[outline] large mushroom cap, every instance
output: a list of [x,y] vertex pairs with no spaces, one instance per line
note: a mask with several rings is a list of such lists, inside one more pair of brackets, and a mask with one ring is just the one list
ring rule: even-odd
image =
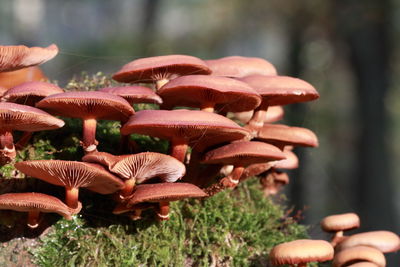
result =
[[57,213],[67,219],[71,219],[71,215],[78,212],[76,210],[74,211],[57,198],[52,196],[40,193],[8,193],[0,195],[0,209],[13,210],[23,212],[37,211],[41,212],[50,213]]
[[356,246],[354,247],[348,248],[337,253],[336,254],[332,263],[332,267],[340,267],[349,266],[348,264],[357,262],[362,261],[366,261],[374,263],[380,267],[386,267],[386,260],[382,252],[375,248],[366,246]]
[[321,227],[324,231],[329,232],[333,232],[349,230],[357,228],[360,226],[360,220],[358,215],[354,213],[347,213],[343,214],[338,214],[325,217],[321,222]]
[[27,161],[19,162],[14,165],[17,169],[26,174],[52,184],[73,188],[85,187],[100,194],[111,194],[121,189],[124,185],[121,180],[108,172],[102,167],[100,165],[84,162],[57,160],[34,160],[32,161]]
[[119,82],[131,83],[150,82],[161,79],[167,79],[174,75],[183,76],[181,75],[200,74],[210,74],[211,70],[207,66],[201,59],[192,56],[182,55],[168,55],[164,56],[159,56],[137,59],[123,66],[121,70],[114,74],[112,78]]
[[135,178],[137,183],[141,183],[154,177],[158,177],[165,182],[174,182],[181,178],[185,173],[186,169],[184,164],[171,156],[153,152],[145,152],[128,156],[127,156],[113,164],[109,169],[112,172],[124,179],[128,179]]
[[257,139],[276,145],[280,147],[290,145],[295,146],[318,147],[318,140],[315,134],[311,130],[304,128],[300,127],[296,127],[279,124],[266,124],[258,131]]
[[261,58],[252,57],[232,56],[217,59],[205,61],[208,66],[212,71],[212,76],[221,76],[237,78],[243,77],[256,74],[265,75],[277,75],[277,72],[274,66],[269,62]]
[[225,111],[230,111],[237,112],[255,109],[261,102],[261,98],[255,90],[246,84],[237,80],[229,78],[206,75],[189,75],[176,78],[166,84],[158,90],[158,94],[162,97],[165,108],[171,108],[177,106],[202,107],[205,105],[210,105],[223,104]]
[[49,111],[50,113],[63,116],[75,118],[92,118],[110,120],[126,121],[130,116],[134,114],[134,110],[126,100],[119,96],[108,93],[96,91],[86,91],[82,92],[67,92],[48,96],[36,104],[37,107],[42,108]]
[[334,250],[332,246],[327,241],[321,240],[297,240],[293,241],[280,244],[274,247],[269,254],[271,263],[274,265],[293,264],[305,263],[312,262],[320,262],[327,261],[332,259],[334,254]]
[[310,84],[300,79],[291,77],[283,76],[271,76],[257,75],[253,75],[239,79],[244,82],[245,82],[255,89],[263,98],[263,102],[267,102],[269,106],[284,105],[315,100],[315,99],[319,98],[319,95],[315,88]]
[[398,235],[392,232],[388,231],[372,231],[368,232],[365,232],[352,235],[347,238],[338,245],[338,250],[343,250],[351,247],[358,246],[367,246],[374,247],[384,253],[394,252],[400,250],[400,239]]
[[169,140],[177,138],[186,140],[189,145],[196,150],[201,151],[210,146],[217,144],[231,141],[241,139],[249,135],[248,131],[241,127],[231,120],[223,116],[208,112],[189,110],[143,110],[138,112],[133,116],[129,120],[120,130],[123,135],[134,133],[142,134]]
[[58,47],[54,44],[53,44],[45,48],[37,47],[32,47],[30,48],[23,45],[15,46],[0,46],[0,72],[4,72],[16,70],[32,66],[39,65],[51,59],[57,55],[58,51]]
[[51,115],[39,109],[21,104],[9,103],[4,102],[0,104],[0,129],[15,130],[32,132],[36,131],[56,129],[64,126],[64,121],[54,117]]
[[249,165],[253,163],[258,163],[279,160],[284,159],[285,157],[282,151],[278,148],[272,145],[266,143],[254,141],[242,141],[238,142],[235,142],[218,148],[210,151],[205,154],[202,163],[215,164],[225,164],[223,165],[232,164],[234,165],[239,164],[245,166]]
[[141,86],[121,86],[117,87],[109,87],[100,89],[99,91],[109,93],[123,97],[126,100],[131,104],[142,103],[149,103],[160,104],[162,103],[162,99],[151,89],[147,87]]
[[208,195],[202,190],[193,184],[187,183],[160,183],[156,184],[142,184],[137,186],[132,196],[128,201],[127,206],[130,207],[136,204],[143,202],[167,202],[179,200],[186,198],[196,198],[205,197]]
[[56,85],[47,82],[33,81],[31,82],[26,82],[24,83],[9,89],[3,96],[2,99],[3,101],[16,103],[28,105],[33,105],[37,102],[46,97],[53,94],[61,93],[64,91]]

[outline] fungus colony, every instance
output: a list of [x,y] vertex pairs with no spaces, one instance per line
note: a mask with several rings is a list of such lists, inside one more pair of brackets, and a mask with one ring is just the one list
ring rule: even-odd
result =
[[[27,144],[32,132],[55,129],[64,126],[64,121],[53,116],[78,118],[82,120],[83,129],[81,145],[85,155],[80,161],[52,160],[34,160],[15,163],[14,167],[22,173],[55,185],[65,187],[65,198],[64,202],[53,196],[40,193],[8,193],[0,195],[0,209],[28,212],[27,225],[32,228],[37,227],[40,221],[41,212],[55,212],[67,219],[81,210],[82,205],[79,201],[79,188],[83,187],[100,194],[114,194],[114,214],[124,214],[135,220],[140,219],[142,210],[154,209],[159,221],[169,219],[169,202],[187,198],[207,198],[227,188],[234,188],[239,183],[251,177],[259,176],[266,195],[276,194],[290,180],[284,170],[298,168],[298,159],[292,150],[295,146],[317,147],[319,142],[313,132],[304,128],[273,124],[283,118],[283,105],[314,100],[320,96],[313,86],[300,79],[278,75],[274,66],[264,59],[235,56],[205,61],[195,57],[183,55],[170,55],[137,59],[125,65],[111,77],[117,82],[128,83],[112,87],[102,88],[96,91],[66,91],[53,84],[42,81],[46,78],[37,66],[53,58],[59,52],[56,44],[46,48],[18,46],[0,46],[0,165],[13,164],[17,150]],[[301,264],[303,249],[311,260],[327,260],[332,258],[333,250],[328,242],[297,241],[292,244],[275,248],[271,255],[274,263]],[[96,136],[97,120],[112,120],[121,122],[121,144],[122,152],[119,156],[99,151]],[[169,155],[152,152],[138,153],[141,148],[130,139],[131,134],[145,135],[170,141]],[[324,228],[336,233],[333,244],[341,242],[344,238],[341,231],[354,227],[358,222],[344,223],[337,229],[327,219]],[[159,105],[160,109],[135,111],[131,105],[138,103],[151,103]],[[368,246],[368,242],[356,241],[349,238],[342,243],[343,250],[355,242],[359,245]],[[13,131],[25,131],[19,141],[14,146]],[[336,262],[344,261],[349,257],[343,254]],[[376,259],[375,264],[381,264],[383,259]]]

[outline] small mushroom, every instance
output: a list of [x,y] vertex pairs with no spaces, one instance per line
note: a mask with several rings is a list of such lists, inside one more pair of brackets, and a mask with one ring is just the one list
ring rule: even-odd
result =
[[281,265],[288,264],[292,266],[302,267],[306,267],[308,262],[322,262],[327,261],[332,259],[334,255],[334,250],[330,243],[326,241],[322,240],[296,240],[277,245],[270,251],[269,257],[271,264],[276,265]]
[[339,243],[345,239],[343,232],[348,230],[355,229],[360,227],[360,220],[358,215],[354,213],[346,213],[342,214],[331,215],[326,217],[322,220],[320,224],[322,229],[326,232],[331,232],[334,234],[332,238],[331,244],[335,247]]
[[268,197],[268,196],[277,194],[282,188],[284,186],[288,184],[289,184],[289,177],[287,173],[275,170],[269,170],[266,175],[260,179],[260,182],[263,188],[264,196]]
[[172,78],[183,75],[204,74],[210,74],[211,70],[207,66],[201,59],[192,56],[182,55],[168,55],[164,56],[157,56],[137,59],[123,66],[121,70],[120,70],[111,77],[118,82],[131,83],[146,83],[155,82],[158,90],[160,88]]
[[90,163],[74,161],[54,160],[35,160],[31,161],[27,161],[19,162],[14,165],[18,170],[28,175],[52,184],[65,187],[66,193],[66,197],[65,201],[68,206],[73,209],[78,206],[79,188],[84,187],[101,194],[111,194],[123,188],[124,184],[121,180],[108,172],[101,165]]
[[382,252],[375,248],[367,246],[355,246],[353,247],[347,248],[337,253],[334,258],[332,264],[333,267],[341,267],[348,266],[351,264],[365,261],[373,263],[381,267],[386,267],[386,261],[385,257]]
[[132,107],[126,100],[119,96],[108,93],[96,91],[86,91],[84,92],[67,92],[48,96],[36,104],[37,107],[44,109],[53,114],[62,116],[82,119],[83,123],[83,131],[82,146],[86,154],[97,150],[98,143],[95,137],[96,134],[97,120],[115,120],[123,122],[127,121],[130,116],[134,114],[134,111]]
[[171,150],[170,155],[183,162],[185,158],[187,147],[191,146],[193,150],[202,151],[208,147],[226,142],[242,139],[248,135],[248,131],[238,125],[226,117],[213,113],[201,111],[187,110],[173,110],[169,111],[163,110],[143,110],[138,112],[125,123],[121,129],[121,134],[126,135],[133,133],[142,134],[169,140],[171,143],[170,148]]
[[158,203],[159,205],[159,209],[157,215],[159,220],[169,220],[169,202],[183,199],[188,198],[199,198],[207,196],[207,194],[195,185],[187,183],[158,183],[156,184],[143,184],[136,186],[131,198],[128,199],[125,205],[129,208],[133,207],[133,206],[143,202]]
[[79,213],[81,207],[80,203],[73,210],[62,202],[62,201],[55,197],[48,195],[40,193],[8,193],[0,195],[0,209],[5,210],[11,210],[23,212],[28,212],[28,220],[27,225],[31,228],[36,228],[39,224],[39,220],[40,212],[51,213],[57,213],[70,221],[71,215]]
[[261,58],[252,57],[232,56],[217,59],[205,60],[206,64],[212,71],[212,76],[219,76],[235,78],[239,78],[247,76],[256,74],[261,75],[277,75],[277,72],[275,68],[271,63],[266,60]]
[[159,89],[157,93],[160,95],[163,100],[163,104],[162,108],[166,109],[170,109],[177,106],[194,107],[199,108],[203,111],[214,112],[214,108],[218,105],[220,110],[225,112],[229,111],[236,112],[252,110],[256,108],[261,102],[261,97],[256,91],[245,83],[230,78],[205,75],[189,75],[176,78],[169,82]]

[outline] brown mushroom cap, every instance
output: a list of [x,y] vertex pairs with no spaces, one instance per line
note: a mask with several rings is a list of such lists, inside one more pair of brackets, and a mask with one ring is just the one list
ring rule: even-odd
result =
[[291,77],[283,76],[271,76],[257,75],[253,75],[239,79],[244,82],[245,82],[255,89],[263,98],[263,103],[266,102],[268,106],[283,105],[302,102],[311,101],[319,98],[319,95],[315,88],[310,84],[300,79]]
[[31,82],[26,82],[24,83],[9,89],[2,97],[2,101],[10,102],[28,105],[33,105],[37,102],[46,97],[53,94],[61,93],[64,91],[56,85],[50,83],[37,81],[33,81]]
[[270,261],[273,265],[294,264],[313,262],[320,262],[327,261],[332,259],[334,254],[334,250],[332,246],[326,241],[322,240],[296,240],[289,242],[283,243],[276,246],[272,249],[269,255]]
[[371,231],[369,232],[365,232],[352,235],[347,238],[338,245],[338,250],[342,250],[347,249],[351,247],[358,246],[367,246],[374,247],[384,253],[388,253],[398,251],[400,248],[400,239],[398,235],[392,232],[388,231]]
[[131,83],[138,83],[142,82],[145,83],[152,82],[156,80],[167,79],[174,75],[182,76],[180,75],[201,74],[210,74],[211,70],[207,66],[201,59],[192,56],[182,55],[168,55],[164,56],[160,56],[137,59],[123,66],[121,70],[120,70],[111,77],[118,82]]
[[189,110],[143,110],[136,113],[120,130],[123,135],[134,133],[142,134],[169,140],[176,138],[184,140],[194,149],[201,151],[210,146],[217,144],[241,139],[248,136],[248,131],[229,119],[223,116],[209,112]]
[[355,263],[361,261],[368,261],[374,263],[380,267],[386,266],[386,260],[382,252],[375,248],[366,246],[354,246],[356,247],[351,247],[336,253],[331,266],[336,267],[348,266],[348,264]]
[[80,211],[70,209],[70,208],[57,198],[52,196],[40,193],[35,193],[9,193],[0,195],[0,209],[13,210],[22,212],[26,212],[35,211],[47,213],[57,213],[67,219],[71,219],[71,215],[79,212]]
[[212,71],[212,76],[221,76],[238,78],[256,74],[265,75],[277,75],[277,72],[274,66],[269,62],[261,58],[252,57],[232,56],[217,59],[205,61],[208,66]]
[[102,167],[96,164],[76,161],[52,160],[34,160],[32,161],[27,161],[19,162],[14,165],[17,169],[26,174],[52,184],[73,188],[85,187],[100,194],[111,194],[121,189],[124,185],[121,180],[108,172]]
[[56,129],[64,126],[64,121],[54,117],[51,115],[37,108],[32,107],[24,105],[12,103],[0,103],[0,129],[15,130],[32,132],[37,131]]
[[[283,119],[284,115],[284,110],[282,106],[273,106],[268,108],[268,110],[265,114],[264,120],[264,123],[270,123],[278,121]],[[234,118],[238,119],[240,122],[245,123],[249,122],[249,121],[252,117],[254,113],[253,109],[252,111],[237,112],[233,114]]]
[[26,82],[33,81],[44,81],[48,80],[48,79],[39,67],[35,66],[31,67],[30,67],[8,72],[0,72],[0,86],[2,86],[9,89]]
[[39,47],[32,47],[30,48],[23,45],[15,46],[0,46],[0,72],[12,71],[32,66],[39,65],[51,59],[57,55],[58,51],[58,47],[54,44],[53,44],[45,48]]
[[37,107],[47,110],[51,113],[57,115],[75,118],[92,118],[108,120],[126,121],[130,116],[134,114],[134,110],[126,100],[119,96],[108,93],[96,91],[89,91],[79,92],[67,92],[48,96],[37,103]]
[[132,104],[141,103],[149,103],[160,104],[162,103],[162,99],[151,89],[147,87],[141,86],[122,86],[118,87],[113,87],[103,88],[98,91],[110,93],[122,97],[126,100],[132,105]]
[[280,160],[285,158],[283,152],[278,148],[272,145],[266,143],[254,141],[242,141],[238,142],[234,142],[210,151],[205,154],[202,163],[213,164],[222,164],[226,165],[229,164],[245,166],[249,165],[253,163],[258,163],[270,161]]
[[318,147],[318,140],[315,134],[310,130],[305,128],[299,127],[295,127],[279,124],[266,124],[258,131],[257,139],[273,144],[279,147],[290,145],[297,146]]
[[176,78],[167,83],[157,91],[162,98],[164,103],[164,107],[168,109],[178,106],[197,107],[213,107],[217,104],[223,104],[225,111],[230,111],[237,112],[255,109],[261,102],[261,98],[257,92],[245,83],[230,78],[205,75],[189,75]]
[[285,170],[295,169],[299,167],[299,160],[297,156],[293,151],[286,149],[284,149],[283,152],[285,156],[285,159],[277,161],[273,163],[273,167],[276,169],[287,169]]
[[205,197],[208,195],[202,190],[193,184],[187,183],[160,183],[156,184],[143,184],[136,186],[131,198],[128,200],[127,205],[129,207],[142,202],[167,202],[180,200],[186,198],[196,198]]
[[348,267],[380,267],[376,264],[371,262],[366,261],[362,261],[362,262],[355,263],[347,266]]
[[360,220],[358,215],[354,213],[347,213],[343,214],[338,214],[325,217],[321,222],[321,227],[324,231],[328,232],[332,232],[343,231],[354,229],[360,227]]

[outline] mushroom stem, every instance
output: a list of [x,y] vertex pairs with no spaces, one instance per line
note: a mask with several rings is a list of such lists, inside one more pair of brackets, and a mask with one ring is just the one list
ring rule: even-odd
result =
[[88,119],[83,119],[83,136],[82,145],[85,152],[86,153],[94,152],[97,151],[97,146],[98,142],[95,138],[96,132],[97,120],[92,118]]
[[66,196],[65,201],[68,207],[73,208],[71,209],[75,209],[77,208],[79,204],[78,202],[79,192],[79,188],[69,187],[67,187],[65,188],[66,192]]
[[339,231],[335,233],[332,238],[331,242],[330,242],[333,247],[334,247],[344,239],[343,231]]
[[214,112],[214,103],[206,102],[207,103],[202,103],[200,109],[202,110],[200,111],[210,112]]
[[182,162],[184,162],[187,150],[188,145],[186,141],[181,139],[182,140],[172,140],[170,146],[170,155],[178,160]]
[[142,211],[141,209],[134,209],[132,213],[129,217],[132,219],[130,220],[137,220],[141,219],[141,215]]
[[39,221],[40,211],[36,210],[33,210],[28,212],[28,218],[27,225],[32,229],[37,228],[39,225]]
[[244,166],[235,166],[235,167],[231,173],[231,174],[223,178],[217,183],[210,186],[203,190],[207,193],[208,197],[212,196],[218,193],[227,188],[232,188],[236,187],[244,170]]
[[125,185],[123,189],[121,189],[120,194],[120,199],[124,199],[132,194],[136,181],[135,177],[124,181],[124,185]]
[[157,80],[156,83],[156,89],[158,90],[164,85],[169,82],[169,79],[160,79],[162,80]]
[[15,148],[14,146],[12,132],[7,130],[1,130],[0,133],[0,166],[1,166],[10,162],[15,158],[16,154]]
[[169,202],[159,202],[159,209],[157,213],[157,217],[159,221],[169,220]]
[[257,135],[258,130],[262,128],[264,124],[264,121],[266,113],[268,109],[268,105],[267,103],[263,103],[258,107],[256,108],[254,112],[252,117],[247,124],[247,128],[248,128],[252,131],[252,135],[255,136]]

